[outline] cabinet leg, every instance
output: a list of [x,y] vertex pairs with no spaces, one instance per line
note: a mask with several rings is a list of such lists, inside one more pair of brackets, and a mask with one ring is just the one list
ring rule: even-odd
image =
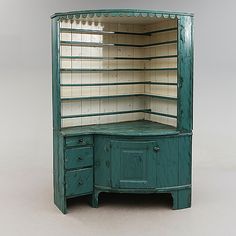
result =
[[191,207],[191,189],[183,189],[185,190],[180,190],[171,192],[173,200],[173,209],[182,209]]
[[67,202],[65,198],[62,197],[58,199],[54,199],[54,202],[55,204],[62,213],[65,214],[67,213]]
[[94,191],[91,197],[90,202],[91,206],[94,208],[98,208],[98,197],[100,192],[95,190]]

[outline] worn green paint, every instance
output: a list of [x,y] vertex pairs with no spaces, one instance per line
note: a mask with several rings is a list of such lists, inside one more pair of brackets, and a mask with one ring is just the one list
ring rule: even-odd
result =
[[178,85],[179,83],[178,90],[178,129],[184,131],[192,131],[193,102],[192,100],[193,96],[193,46],[192,42],[193,26],[193,22],[192,17],[181,16],[178,22],[178,50],[179,54],[178,59]]
[[175,127],[155,122],[152,122],[144,120],[138,121],[132,121],[116,123],[106,124],[95,125],[83,126],[71,127],[62,129],[61,132],[65,137],[66,135],[66,140],[71,140],[70,143],[72,145],[80,145],[79,141],[83,136],[83,140],[86,140],[88,145],[91,145],[92,139],[90,134],[114,135],[139,137],[148,136],[156,136],[175,135],[180,133]]
[[143,113],[147,112],[147,113],[151,111],[150,109],[138,109],[140,110],[135,110],[123,111],[113,112],[109,112],[101,113],[103,112],[97,113],[91,113],[87,114],[75,115],[62,116],[62,120],[63,119],[82,117],[98,116],[116,115],[114,114],[125,114],[132,113],[145,112]]
[[[146,194],[151,193],[171,193],[173,200],[173,209],[181,209],[191,206],[191,175],[192,155],[191,151],[192,121],[193,51],[192,33],[193,21],[192,14],[141,10],[118,9],[116,10],[101,10],[81,11],[55,14],[52,18],[52,55],[53,119],[53,171],[54,201],[56,205],[63,213],[67,213],[67,199],[84,195],[91,195],[91,203],[92,207],[98,207],[98,197],[101,192],[136,193]],[[126,71],[157,71],[161,70],[178,70],[178,98],[141,94],[137,96],[149,96],[154,98],[176,100],[178,104],[177,119],[178,124],[177,129],[171,126],[147,121],[141,121],[125,122],[113,124],[95,125],[79,127],[61,128],[61,102],[67,100],[67,98],[60,99],[60,86],[87,86],[85,85],[64,85],[60,84],[60,72],[93,72]],[[178,19],[178,50],[178,68],[141,69],[87,70],[74,70],[60,69],[60,59],[86,59],[104,60],[108,58],[64,57],[60,57],[59,20],[64,19],[81,19],[94,16],[98,17],[117,16],[135,16]],[[114,57],[113,60],[147,60],[176,57],[176,55],[141,58],[130,58]],[[169,114],[155,112],[148,110],[147,113],[175,118],[176,116]],[[176,87],[176,83],[147,82],[147,84],[160,85],[172,85]],[[147,32],[146,36],[176,29],[176,28],[158,31]],[[125,34],[128,32],[113,32],[119,34]],[[104,87],[110,85],[104,83]]]
[[61,113],[60,108],[61,108],[60,99],[60,63],[59,52],[60,48],[59,43],[59,27],[58,23],[56,19],[52,19],[51,27],[52,35],[52,92],[53,112],[53,129],[60,130],[61,126],[61,121],[60,117]]
[[92,113],[77,115],[70,115],[60,117],[63,119],[68,119],[82,117],[99,116],[105,116],[121,114],[136,113],[142,112],[145,113],[161,116],[172,118],[175,118],[176,120],[177,116],[175,115],[173,115],[164,113],[156,112],[152,112],[151,109],[140,109],[142,110],[137,110],[123,111],[115,112],[111,112],[101,113],[103,112],[97,113]]
[[76,100],[93,99],[110,99],[114,98],[131,97],[138,97],[142,96],[155,98],[160,99],[173,100],[177,100],[177,98],[171,97],[163,96],[148,94],[122,94],[124,95],[119,95],[103,96],[92,96],[86,97],[88,96],[69,98],[61,98],[61,101],[71,101]]
[[111,174],[112,172],[111,181],[111,187],[120,188],[154,188],[156,184],[156,178],[154,178],[156,171],[156,154],[158,150],[154,150],[159,148],[158,147],[155,141],[147,141],[143,142],[137,141],[123,141],[111,140]]
[[93,170],[90,166],[90,168],[84,168],[80,170],[78,170],[66,171],[65,176],[65,195],[68,197],[75,196],[81,194],[88,194],[92,193],[93,189]]
[[51,18],[55,18],[60,19],[60,18],[65,19],[73,19],[74,15],[78,20],[78,18],[95,17],[93,16],[99,17],[103,16],[106,17],[110,16],[114,17],[121,16],[132,16],[153,17],[162,18],[160,17],[173,19],[177,18],[181,16],[192,16],[194,15],[191,13],[177,12],[159,11],[155,10],[150,10],[130,9],[100,9],[98,10],[90,10],[74,11],[62,13],[56,13],[51,16]]
[[53,139],[54,137],[53,144],[53,166],[54,194],[54,202],[59,209],[65,214],[67,212],[67,208],[65,194],[64,173],[65,175],[64,166],[64,138],[58,131],[54,130],[53,133]]
[[90,84],[92,83],[88,84],[87,83],[81,84],[61,84],[61,86],[69,87],[72,86],[70,87],[83,86],[110,86],[115,85],[113,86],[120,85],[128,85],[141,84],[160,85],[177,86],[177,83],[173,83],[159,82],[155,82],[147,81],[145,82],[122,82],[106,83],[96,83]]
[[86,146],[84,147],[78,147],[67,149],[65,151],[65,169],[73,169],[82,168],[86,167],[93,166],[93,147]]
[[[179,176],[187,174],[185,173],[179,173],[184,169],[180,169],[180,164],[186,156],[191,148],[191,134],[181,134],[161,137],[159,136],[138,137],[122,136],[119,135],[115,136],[97,135],[95,136],[94,157],[94,164],[95,186],[92,204],[94,207],[98,207],[98,196],[100,192],[113,192],[136,193],[160,193],[162,192],[171,193],[174,200],[173,207],[175,209],[179,209],[189,207],[191,203],[191,182],[180,182]],[[186,149],[180,148],[184,139]],[[149,169],[147,174],[145,176],[145,169]],[[127,174],[126,167],[128,166],[129,171]],[[157,151],[154,150],[157,146]]]
[[130,68],[108,69],[74,69],[68,68],[64,68],[59,71],[64,72],[78,72],[83,73],[90,72],[88,73],[95,72],[104,72],[121,71],[174,71],[178,69],[176,68],[147,68],[143,69],[135,68],[134,69]]
[[164,45],[174,44],[177,43],[177,40],[173,40],[169,41],[163,42],[148,44],[142,44],[144,45],[138,44],[130,44],[112,43],[92,43],[88,42],[74,41],[60,41],[60,44],[64,46],[72,46],[89,47],[103,47],[107,46],[122,47],[136,47],[141,48],[157,46]]
[[93,139],[92,135],[78,135],[80,134],[79,132],[76,136],[70,137],[66,137],[65,140],[65,146],[68,147],[79,146],[92,145],[93,143]]
[[100,35],[109,34],[119,34],[132,35],[136,35],[151,36],[153,34],[167,32],[177,30],[176,26],[171,28],[168,28],[159,30],[143,32],[131,32],[113,31],[105,31],[97,30],[79,29],[61,28],[61,32],[79,33],[80,34],[102,34]]
[[87,56],[60,56],[61,59],[73,59],[90,60],[121,60],[152,60],[157,59],[174,58],[178,56],[176,55],[164,55],[166,56],[161,56],[145,57],[99,57],[91,56],[93,57]]

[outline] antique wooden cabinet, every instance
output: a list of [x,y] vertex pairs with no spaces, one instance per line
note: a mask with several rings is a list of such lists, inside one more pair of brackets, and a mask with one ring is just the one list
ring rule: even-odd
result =
[[56,205],[63,213],[67,213],[67,199],[87,195],[91,195],[91,205],[97,208],[99,193],[104,192],[133,193],[171,193],[173,200],[173,209],[189,208],[191,204],[191,157],[193,66],[193,14],[139,10],[123,10],[93,10],[62,13],[57,13],[52,16],[52,74],[53,96],[53,150],[54,200]]

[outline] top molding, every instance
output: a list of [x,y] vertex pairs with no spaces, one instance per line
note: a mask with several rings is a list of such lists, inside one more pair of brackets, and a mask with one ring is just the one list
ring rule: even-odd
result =
[[51,16],[51,19],[56,18],[60,19],[58,20],[65,19],[81,19],[89,17],[95,17],[93,16],[99,17],[103,16],[104,17],[113,16],[111,17],[124,16],[133,16],[137,17],[139,16],[146,17],[169,18],[173,19],[178,18],[181,16],[189,16],[193,17],[193,13],[172,12],[164,11],[148,10],[128,9],[102,9],[98,10],[89,10],[75,11],[60,13],[56,13]]

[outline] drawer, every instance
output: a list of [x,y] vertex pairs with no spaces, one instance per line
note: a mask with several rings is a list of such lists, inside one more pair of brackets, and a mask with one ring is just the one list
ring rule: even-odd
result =
[[86,193],[89,193],[93,191],[93,169],[91,168],[88,168],[84,169],[71,171],[67,171],[65,176],[66,186],[65,185],[66,195],[67,197],[77,195],[82,195]]
[[81,136],[70,137],[66,137],[65,142],[66,146],[77,146],[92,145],[93,143],[93,136],[91,135],[79,135]]
[[77,147],[79,148],[74,148],[66,149],[65,152],[65,167],[66,169],[70,169],[81,168],[91,166],[93,165],[93,147]]

